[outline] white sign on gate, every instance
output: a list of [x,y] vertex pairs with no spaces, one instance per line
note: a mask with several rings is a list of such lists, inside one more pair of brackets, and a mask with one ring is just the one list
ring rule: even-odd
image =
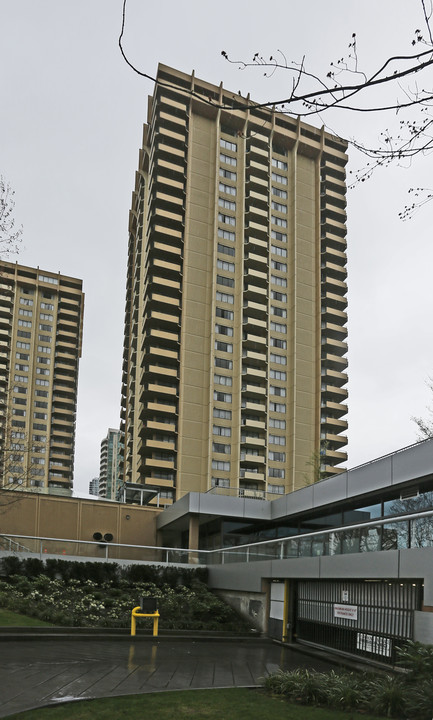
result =
[[334,618],[344,618],[354,620],[358,620],[358,610],[357,606],[350,605],[346,604],[334,604],[333,608],[334,610]]

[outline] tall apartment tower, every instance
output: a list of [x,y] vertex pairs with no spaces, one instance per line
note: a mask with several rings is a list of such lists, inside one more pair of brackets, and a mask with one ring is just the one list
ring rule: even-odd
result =
[[8,262],[0,262],[0,484],[7,488],[33,489],[41,492],[71,494],[73,481],[76,400],[79,358],[81,354],[84,297],[81,280]]
[[122,420],[125,433],[124,481],[159,487],[168,503],[190,491],[206,491],[213,486],[229,487],[241,495],[257,493],[265,497],[290,492],[318,478],[338,472],[337,464],[345,461],[347,397],[345,186],[346,144],[327,133],[272,110],[254,107],[252,101],[160,64],[153,97],[149,97],[148,114],[130,212],[122,403]]
[[117,429],[109,428],[107,435],[101,442],[100,461],[99,490],[99,495],[108,499],[116,499],[116,494],[120,480],[120,461],[121,439],[121,432]]

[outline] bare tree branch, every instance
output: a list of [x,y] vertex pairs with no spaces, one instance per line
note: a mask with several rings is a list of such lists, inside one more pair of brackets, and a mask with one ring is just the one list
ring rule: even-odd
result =
[[7,256],[17,253],[22,239],[22,226],[16,229],[15,224],[15,220],[13,216],[15,204],[14,197],[15,193],[12,189],[9,183],[5,180],[3,176],[0,176],[0,255]]

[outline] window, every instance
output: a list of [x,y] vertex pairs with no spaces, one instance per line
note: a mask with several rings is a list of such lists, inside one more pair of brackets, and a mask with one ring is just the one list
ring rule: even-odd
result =
[[282,349],[286,349],[287,345],[287,344],[286,340],[281,339],[273,337],[271,339],[271,346],[276,347]]
[[28,298],[25,298],[21,297],[20,300],[20,304],[22,305],[29,306],[33,306],[33,300]]
[[232,360],[229,360],[225,358],[215,357],[215,366],[218,367],[227,369],[231,370],[233,368],[233,364]]
[[44,401],[35,401],[34,405],[39,408],[46,409],[48,408],[48,403]]
[[274,477],[282,479],[286,478],[285,477],[285,470],[281,468],[275,468],[269,467],[268,469],[268,473],[269,477]]
[[227,343],[220,341],[215,341],[215,350],[230,353],[234,352],[233,351],[233,346],[231,343]]
[[39,324],[39,330],[46,331],[46,332],[50,332],[52,331],[52,327],[51,325],[43,324]]
[[230,487],[230,482],[229,478],[212,477],[211,482],[212,480],[212,487],[223,487],[227,488]]
[[271,313],[274,315],[285,318],[287,317],[287,310],[284,308],[277,307],[273,306],[271,306]]
[[213,434],[215,435],[229,437],[231,436],[231,428],[217,425],[213,425]]
[[49,386],[49,382],[50,381],[37,378],[35,381],[35,384],[41,386]]
[[42,390],[35,390],[35,396],[40,397],[48,397],[48,391]]
[[36,457],[32,457],[32,463],[35,464],[41,465],[45,465],[45,458]]
[[29,359],[29,354],[22,353],[18,352],[16,352],[16,358],[19,359],[28,361]]
[[20,337],[27,338],[31,338],[31,332],[27,331],[19,330],[17,332],[17,336]]
[[217,290],[216,295],[216,300],[218,301],[225,302],[229,304],[234,304],[234,296],[229,294],[223,293]]
[[281,413],[285,413],[286,409],[286,405],[281,403],[270,402],[269,407],[270,411],[275,412]]
[[279,160],[275,158],[272,158],[272,166],[277,168],[278,169],[286,170],[287,172],[288,166],[287,162]]
[[12,421],[12,426],[15,427],[25,427],[25,422],[23,421],[21,421],[14,419]]
[[271,176],[273,181],[278,182],[284,185],[287,185],[288,183],[287,177],[285,176],[283,176],[274,172],[272,172]]
[[226,454],[230,454],[231,452],[231,445],[227,444],[213,442],[212,445],[212,451],[216,453]]
[[286,372],[284,371],[277,370],[271,369],[269,374],[271,379],[278,379],[276,380],[286,381]]
[[233,328],[231,327],[219,324],[215,324],[215,333],[220,334],[228,336],[233,336]]
[[11,437],[14,439],[25,439],[25,432],[13,431],[11,433]]
[[39,334],[38,336],[38,340],[44,342],[51,342],[51,336],[50,336]]
[[233,320],[234,315],[233,311],[223,309],[223,308],[216,307],[216,316],[219,317],[230,320]]
[[286,263],[282,263],[274,260],[271,260],[271,268],[277,270],[284,272],[287,272],[287,265]]
[[287,257],[287,249],[282,247],[272,245],[271,248],[271,252],[278,256],[283,257]]
[[220,207],[234,211],[236,210],[236,204],[234,201],[230,201],[226,199],[220,197],[219,200],[219,207]]
[[219,237],[226,240],[235,241],[235,233],[221,228],[218,228],[218,237]]
[[217,268],[226,271],[233,272],[235,271],[235,267],[234,263],[232,263],[218,259],[217,262]]
[[45,282],[58,285],[59,282],[57,278],[55,278],[47,276],[42,275],[38,275],[38,280],[44,282]]
[[275,331],[281,333],[286,333],[287,326],[284,324],[282,324],[271,321],[270,326],[271,331]]
[[[279,232],[280,231],[271,230],[271,239],[286,243],[287,241],[287,236],[285,233]],[[281,223],[276,223],[279,224]]]
[[278,286],[283,287],[287,287],[287,279],[283,277],[272,275],[271,276],[271,282]]
[[222,402],[231,403],[232,401],[232,396],[231,394],[218,391],[214,391],[213,397],[215,401]]
[[281,397],[285,397],[286,395],[286,388],[284,387],[271,385],[270,388],[270,392],[272,395],[276,395]]
[[282,302],[287,302],[287,295],[278,291],[271,290],[270,297],[271,295],[271,299]]
[[19,319],[18,322],[18,326],[23,327],[30,327],[32,326],[32,322],[31,321],[27,321]]
[[224,286],[233,288],[235,283],[234,278],[230,278],[225,276],[217,275],[216,282],[218,282],[216,283]]
[[[270,444],[274,444],[282,446],[286,446],[286,438],[283,436],[276,435],[270,434],[269,437],[269,442]],[[283,421],[278,421],[281,422],[285,422]]]
[[34,412],[33,417],[36,419],[40,419],[47,420],[47,416],[48,417],[46,413]]
[[287,191],[284,190],[273,186],[272,189],[272,193],[282,199],[287,199]]
[[44,443],[46,442],[46,436],[37,434],[33,434],[32,438],[33,442],[37,442]]
[[49,365],[50,363],[50,358],[44,357],[39,357],[38,355],[37,360],[38,363]]
[[17,341],[16,346],[18,348],[30,350],[30,343],[23,342],[21,341]]
[[234,226],[236,225],[236,218],[233,216],[227,215],[223,213],[219,212],[218,215],[218,221],[222,223]]
[[14,381],[17,382],[27,383],[28,382],[28,378],[27,376],[19,375],[16,374],[14,377]]
[[268,491],[269,493],[278,494],[285,494],[285,489],[284,485],[280,485],[268,484]]
[[26,372],[30,371],[29,370],[29,365],[19,364],[20,363],[15,363],[15,370]]
[[25,449],[25,444],[23,443],[15,443],[15,442],[10,444],[10,450],[17,451],[24,451]]
[[50,373],[49,369],[41,368],[37,367],[36,369],[36,373],[42,375],[49,375]]
[[33,429],[45,431],[47,430],[47,426],[45,424],[39,423],[33,423]]
[[222,409],[218,408],[213,408],[213,417],[223,419],[231,420],[232,416],[232,412],[229,410]]
[[14,397],[13,399],[13,403],[16,404],[26,405],[27,403],[27,398],[18,397]]
[[235,248],[234,248],[218,243],[218,245],[217,249],[219,253],[226,254],[234,257],[235,255]]
[[40,307],[41,309],[50,310],[54,310],[54,305],[50,303],[42,302],[40,303]]
[[46,346],[42,346],[38,345],[37,350],[38,348],[38,351],[43,353],[50,354],[51,352],[51,348]]
[[236,143],[231,142],[222,138],[220,140],[220,147],[236,152],[237,148],[237,147]]
[[279,364],[286,365],[287,361],[285,356],[279,355],[275,353],[270,353],[270,362],[275,362],[273,363]]
[[271,204],[271,208],[276,211],[283,213],[286,213],[287,211],[287,205],[279,203],[279,202],[272,201]]
[[236,172],[234,172],[221,168],[220,167],[219,172],[220,177],[234,181],[236,181]]
[[214,384],[219,384],[227,386],[232,386],[232,377],[223,375],[215,374],[214,375]]
[[230,462],[226,461],[212,460],[212,469],[226,471],[230,471]]
[[23,394],[27,394],[27,387],[14,386],[13,389],[14,392],[17,393]]
[[18,416],[25,416],[26,414],[26,410],[19,408],[13,408],[12,410],[12,414]]
[[220,162],[233,166],[237,166],[237,161],[235,157],[230,156],[223,153],[220,153]]
[[269,451],[268,456],[270,461],[285,462],[285,460],[286,454],[283,452]]
[[53,321],[53,315],[45,313],[40,313],[40,316],[39,316],[41,320],[46,320]]
[[[287,228],[287,220],[283,218],[277,217],[279,216],[271,216],[271,222],[277,226]],[[279,240],[282,238],[276,237],[278,238],[273,238]],[[286,239],[286,237],[284,234],[284,238]]]
[[32,312],[33,311],[20,308],[19,311],[19,315],[23,316],[32,317]]
[[219,191],[230,195],[235,196],[236,194],[236,188],[232,186],[220,182],[219,185]]

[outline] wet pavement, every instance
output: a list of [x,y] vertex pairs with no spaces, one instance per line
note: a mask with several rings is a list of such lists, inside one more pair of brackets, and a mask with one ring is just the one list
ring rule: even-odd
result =
[[264,677],[278,669],[292,669],[298,667],[307,667],[322,671],[330,669],[329,663],[261,639],[229,641],[225,640],[193,640],[168,638],[146,639],[115,638],[99,639],[86,638],[77,639],[66,638],[44,639],[4,639],[0,644],[0,718],[17,712],[46,705],[53,705],[63,701],[184,689],[240,687],[260,685]]

